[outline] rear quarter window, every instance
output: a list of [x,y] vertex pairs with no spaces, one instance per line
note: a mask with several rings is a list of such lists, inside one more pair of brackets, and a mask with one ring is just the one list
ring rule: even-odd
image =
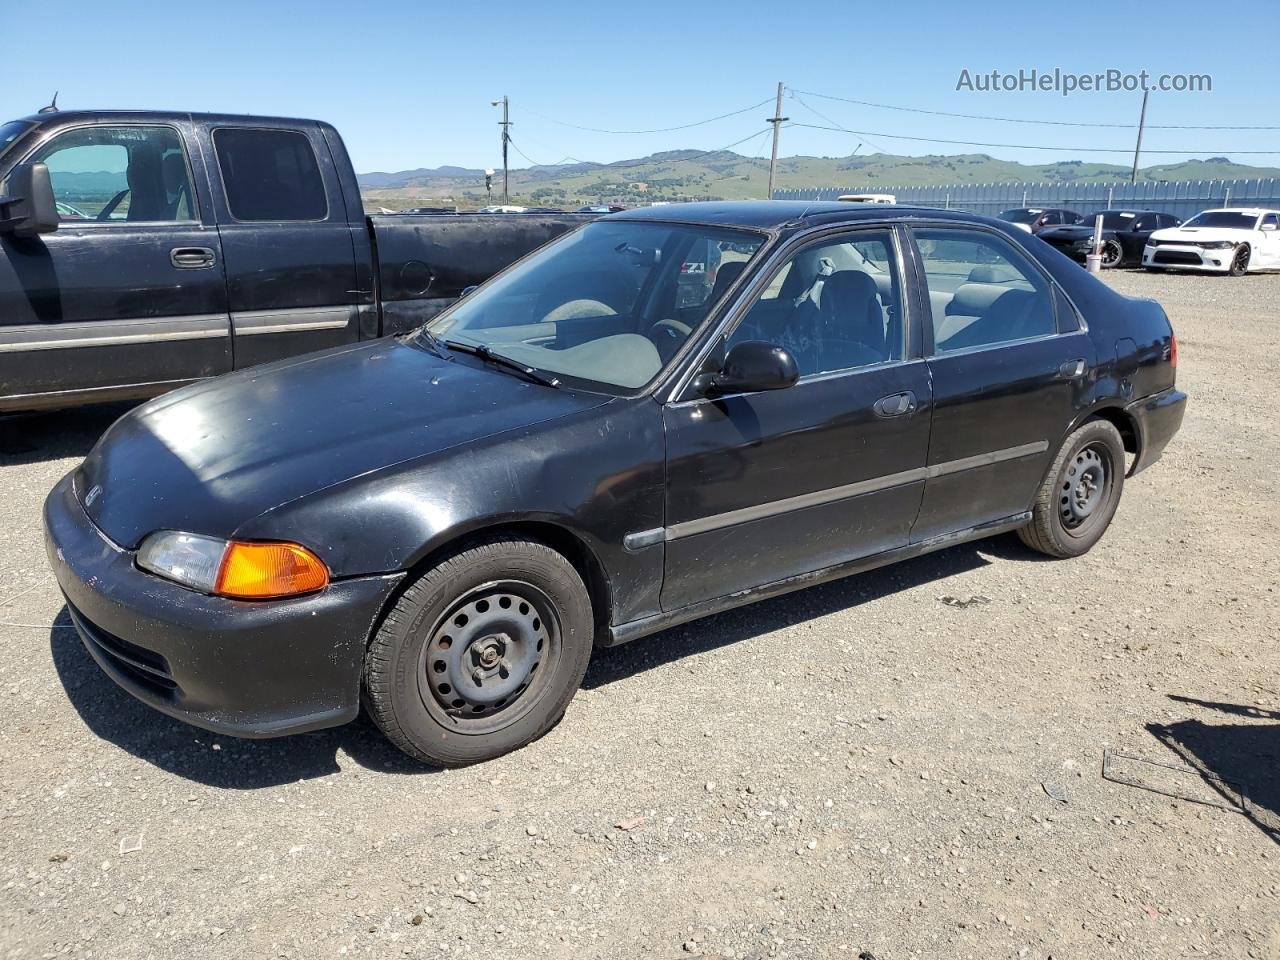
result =
[[214,131],[213,140],[230,213],[238,221],[272,222],[324,220],[328,214],[328,204],[323,179],[311,143],[305,135],[297,131],[226,128]]

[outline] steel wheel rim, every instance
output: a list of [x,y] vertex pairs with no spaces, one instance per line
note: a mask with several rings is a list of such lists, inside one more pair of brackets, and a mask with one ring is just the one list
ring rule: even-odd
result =
[[502,729],[527,715],[544,693],[561,655],[561,625],[554,605],[544,591],[524,581],[512,580],[486,583],[457,597],[433,626],[421,651],[418,674],[419,692],[425,707],[447,726],[461,733],[483,734]]
[[1058,495],[1059,518],[1065,531],[1074,536],[1083,535],[1102,515],[1109,500],[1113,481],[1113,465],[1109,449],[1104,444],[1088,444],[1078,451],[1067,466],[1059,482]]

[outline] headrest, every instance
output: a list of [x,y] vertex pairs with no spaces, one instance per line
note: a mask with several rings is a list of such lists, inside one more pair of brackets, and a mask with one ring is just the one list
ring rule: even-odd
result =
[[832,310],[848,304],[861,305],[876,300],[878,289],[874,279],[866,273],[856,270],[842,270],[834,273],[824,279],[822,287],[820,305],[825,310]]
[[718,269],[712,291],[707,303],[712,305],[719,300],[733,283],[739,278],[746,266],[746,261],[734,261],[720,265]]

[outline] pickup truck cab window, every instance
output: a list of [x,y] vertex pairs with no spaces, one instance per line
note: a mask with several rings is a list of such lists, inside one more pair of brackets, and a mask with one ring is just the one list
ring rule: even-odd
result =
[[1053,292],[1046,278],[1005,240],[984,230],[948,229],[915,229],[929,296],[935,352],[940,354],[1051,335],[1057,331]]
[[66,222],[158,222],[194,220],[194,197],[187,156],[177,130],[167,126],[94,126],[73,128],[57,136],[36,150],[29,159],[48,165],[60,217]]
[[[428,324],[426,330],[441,343],[472,351],[477,347],[501,358],[605,392],[630,392],[646,386],[678,351],[702,319],[687,313],[686,281],[690,261],[705,264],[709,245],[725,260],[744,262],[764,243],[764,236],[696,224],[602,220],[588,225],[535,253]],[[722,262],[716,284],[703,302],[718,301],[737,273]]]
[[23,121],[10,121],[0,124],[0,156],[4,155],[16,140],[33,125]]
[[328,205],[324,184],[312,145],[305,135],[295,130],[224,128],[214,131],[213,140],[230,212],[236,220],[247,222],[317,221],[327,219]]
[[794,358],[802,378],[902,359],[905,339],[899,280],[891,233],[887,230],[868,230],[804,248],[780,266],[764,290],[729,337],[726,349],[746,340],[758,340],[783,346]]

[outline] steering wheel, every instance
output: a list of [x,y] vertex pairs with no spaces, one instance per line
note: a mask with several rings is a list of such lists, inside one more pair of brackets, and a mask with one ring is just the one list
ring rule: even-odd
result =
[[652,342],[657,349],[663,364],[671,359],[691,334],[693,329],[688,325],[674,319],[664,319],[652,325],[645,335]]
[[117,193],[103,208],[98,214],[95,219],[99,221],[104,221],[108,220],[113,212],[130,192],[130,188],[127,188]]

